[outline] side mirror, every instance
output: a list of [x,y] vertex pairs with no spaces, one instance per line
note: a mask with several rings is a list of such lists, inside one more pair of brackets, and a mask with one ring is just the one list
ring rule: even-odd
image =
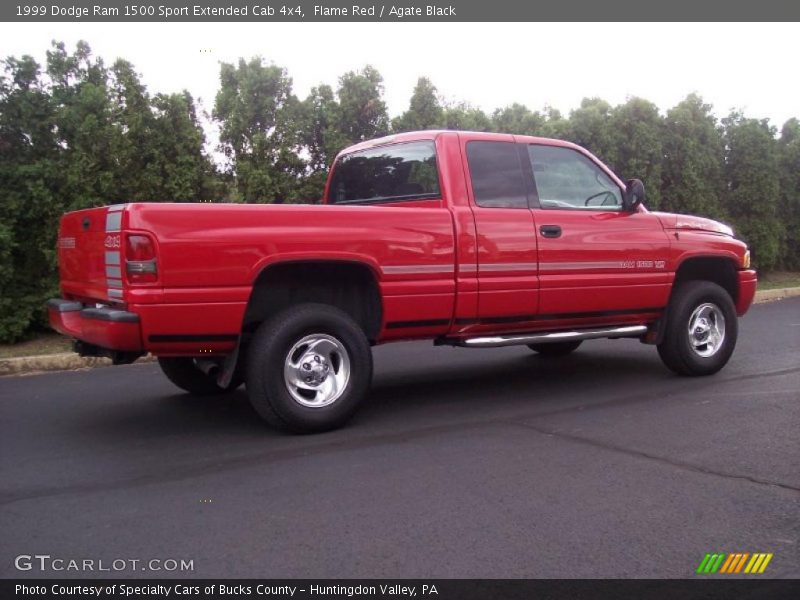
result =
[[644,202],[645,196],[645,189],[641,180],[637,179],[631,179],[626,182],[626,189],[623,198],[623,210],[633,212],[639,205]]

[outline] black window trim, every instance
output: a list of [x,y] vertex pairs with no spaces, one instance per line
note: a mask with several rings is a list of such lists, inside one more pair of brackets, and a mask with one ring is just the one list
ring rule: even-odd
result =
[[397,142],[389,142],[382,144],[371,146],[340,155],[334,163],[333,170],[337,168],[341,161],[348,157],[362,153],[378,149],[425,142],[430,142],[433,146],[434,155],[436,162],[436,168],[437,182],[439,190],[438,193],[429,192],[425,193],[399,196],[383,197],[358,200],[351,200],[339,202],[331,202],[330,197],[331,191],[329,190],[326,200],[326,204],[333,206],[340,205],[360,205],[387,204],[414,201],[435,200],[443,201],[441,173],[439,166],[439,158],[436,138],[422,138]]
[[576,153],[582,156],[598,169],[619,189],[621,198],[624,198],[625,190],[609,174],[607,169],[592,157],[577,149],[569,146],[563,146],[555,144],[520,142],[525,148],[525,152],[528,156],[527,164],[530,168],[536,200],[536,206],[531,205],[531,208],[535,208],[543,210],[563,210],[585,212],[623,212],[623,206],[611,208],[599,206],[595,207],[585,207],[543,206],[540,201],[538,193],[538,185],[536,182],[535,174],[528,148],[531,146],[536,146],[552,148],[562,148]]

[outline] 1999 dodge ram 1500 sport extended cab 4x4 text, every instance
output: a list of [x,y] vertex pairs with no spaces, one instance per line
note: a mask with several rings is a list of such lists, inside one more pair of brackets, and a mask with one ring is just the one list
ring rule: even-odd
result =
[[364,142],[342,151],[333,164],[321,205],[263,205],[135,203],[75,211],[62,217],[58,242],[62,298],[48,301],[50,321],[55,329],[76,339],[75,348],[80,354],[111,356],[115,363],[128,363],[150,351],[172,383],[194,394],[222,393],[245,382],[252,405],[268,423],[294,431],[321,431],[342,425],[367,394],[372,372],[371,345],[401,340],[432,339],[434,343],[479,348],[520,344],[544,355],[565,355],[592,338],[634,338],[656,346],[666,366],[681,375],[709,375],[724,367],[735,347],[738,317],[748,310],[756,289],[756,273],[749,269],[749,249],[726,226],[708,219],[647,211],[642,204],[644,188],[638,179],[624,183],[587,150],[563,141],[502,134],[422,130]]

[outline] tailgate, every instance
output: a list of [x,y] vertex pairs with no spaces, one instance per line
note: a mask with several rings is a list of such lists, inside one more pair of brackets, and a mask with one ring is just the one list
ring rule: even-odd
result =
[[61,220],[58,241],[58,251],[59,269],[62,293],[65,298],[89,302],[121,302],[123,294],[123,286],[121,272],[121,237],[122,221],[125,216],[125,205],[114,206],[88,209],[65,214]]

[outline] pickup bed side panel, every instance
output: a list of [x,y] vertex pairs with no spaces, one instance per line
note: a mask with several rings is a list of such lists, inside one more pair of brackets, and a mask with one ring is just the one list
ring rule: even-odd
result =
[[126,299],[132,311],[141,314],[145,346],[157,353],[225,351],[232,348],[240,329],[252,284],[263,269],[279,262],[296,262],[324,260],[357,262],[369,266],[379,283],[383,305],[382,338],[428,336],[446,332],[453,317],[455,288],[454,232],[451,214],[447,209],[434,207],[267,205],[132,204],[128,206],[130,228],[154,232],[158,240],[160,288],[126,288]]

